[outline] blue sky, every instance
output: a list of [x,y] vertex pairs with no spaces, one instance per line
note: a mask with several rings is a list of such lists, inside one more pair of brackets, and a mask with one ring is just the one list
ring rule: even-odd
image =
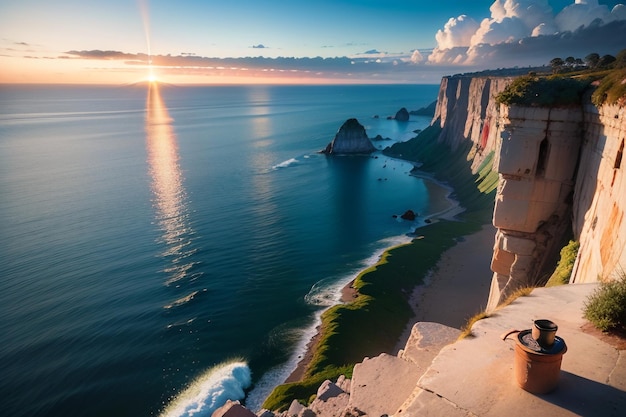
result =
[[[180,82],[221,82],[251,82],[255,79],[280,82],[284,79],[307,82],[435,82],[444,74],[488,68],[545,63],[562,52],[565,56],[591,53],[617,53],[626,38],[626,8],[613,9],[619,1],[577,0],[472,0],[404,1],[364,0],[360,1],[198,0],[167,1],[163,0],[0,0],[0,81],[19,82],[41,82],[51,77],[64,82],[113,82],[146,73],[149,59],[142,54],[153,56],[151,71],[163,79]],[[601,42],[583,33],[584,26],[595,27],[593,35],[606,40],[606,34],[597,28],[610,24],[610,42]],[[566,30],[574,32],[582,25],[575,37],[559,47],[555,35],[562,41]],[[525,43],[542,53],[529,54],[519,47]],[[601,18],[600,23],[591,24],[594,17]],[[569,27],[565,21],[581,23]],[[327,58],[321,61],[308,58]],[[565,7],[569,13],[560,13]]]

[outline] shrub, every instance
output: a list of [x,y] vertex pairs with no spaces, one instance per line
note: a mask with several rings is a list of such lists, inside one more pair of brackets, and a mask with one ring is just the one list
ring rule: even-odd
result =
[[569,244],[561,249],[559,262],[554,272],[551,276],[546,284],[546,287],[568,284],[577,255],[579,247],[579,242],[569,240]]
[[626,272],[620,271],[616,280],[602,282],[598,288],[589,296],[584,307],[584,317],[602,331],[622,331],[626,329]]

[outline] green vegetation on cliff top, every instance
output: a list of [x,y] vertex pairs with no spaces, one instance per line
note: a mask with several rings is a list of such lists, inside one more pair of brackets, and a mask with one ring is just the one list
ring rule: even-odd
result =
[[542,77],[531,74],[516,78],[506,89],[496,96],[496,102],[511,105],[533,106],[544,107],[556,107],[579,106],[582,102],[582,98],[585,91],[592,82],[588,79],[581,79],[559,76]]
[[455,189],[454,197],[466,209],[460,221],[438,220],[416,231],[420,236],[408,244],[395,247],[386,251],[377,264],[359,274],[353,285],[360,293],[352,302],[331,307],[323,314],[319,340],[314,349],[313,357],[301,381],[277,386],[264,403],[263,408],[274,410],[285,410],[295,398],[306,405],[325,379],[334,380],[342,374],[351,377],[353,366],[365,357],[374,357],[384,352],[391,353],[413,313],[407,301],[414,287],[422,283],[429,270],[435,265],[444,251],[455,245],[458,238],[478,231],[484,224],[489,222],[493,208],[495,187],[494,176],[490,169],[493,155],[489,155],[477,175],[472,175],[467,157],[469,149],[463,146],[453,152],[445,145],[437,143],[441,127],[431,126],[409,141],[397,144],[385,151],[386,155],[422,163],[422,170],[431,174],[433,179],[444,181]]
[[515,105],[549,107],[563,107],[581,105],[584,96],[591,86],[596,87],[591,96],[591,101],[597,106],[605,104],[617,104],[621,106],[626,105],[626,48],[613,57],[608,55],[601,57],[597,54],[590,54],[585,58],[587,65],[579,65],[574,58],[568,57],[565,61],[559,58],[551,60],[553,75],[538,75],[534,72],[518,77],[503,91],[496,98],[497,102],[509,105]]

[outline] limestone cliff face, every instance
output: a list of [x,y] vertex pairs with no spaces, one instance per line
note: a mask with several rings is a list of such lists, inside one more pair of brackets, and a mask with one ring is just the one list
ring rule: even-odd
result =
[[614,105],[598,108],[588,103],[584,110],[584,131],[579,168],[574,192],[573,223],[574,234],[580,242],[579,252],[570,283],[594,282],[600,277],[610,278],[621,269],[626,271],[626,222],[624,214],[626,207],[626,162],[624,155],[626,132],[626,109]]
[[441,84],[433,123],[439,123],[442,129],[439,140],[454,150],[463,142],[468,140],[472,142],[472,150],[468,158],[472,160],[472,169],[476,170],[488,155],[495,150],[497,143],[497,106],[493,97],[505,89],[513,79],[504,77],[497,78],[460,76],[458,77],[443,77]]
[[495,237],[492,263],[493,277],[488,309],[493,308],[517,288],[542,283],[558,255],[570,228],[581,245],[571,282],[593,282],[602,277],[611,278],[619,268],[626,268],[626,222],[623,217],[626,206],[626,161],[622,161],[626,129],[624,109],[616,106],[604,106],[599,109],[589,103],[582,107],[563,108],[511,107],[497,104],[494,97],[511,82],[511,78],[495,78],[460,76],[444,78],[441,83],[434,123],[439,123],[442,129],[439,140],[454,150],[465,141],[472,141],[471,150],[467,157],[475,171],[493,151],[493,169],[499,173],[499,181],[492,223],[499,229]]
[[513,291],[520,287],[545,283],[547,269],[554,263],[563,244],[563,240],[570,228],[575,173],[582,137],[582,108],[545,108],[508,106],[502,105],[499,109],[499,148],[496,168],[499,175],[499,183],[493,217],[493,223],[498,229],[495,242],[491,268],[494,273],[488,308],[493,308]]

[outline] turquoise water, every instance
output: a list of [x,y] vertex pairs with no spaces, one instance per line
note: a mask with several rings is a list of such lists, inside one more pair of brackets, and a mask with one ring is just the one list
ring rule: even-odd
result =
[[[392,218],[410,208],[424,216],[444,209],[447,203],[440,189],[408,174],[411,165],[376,154],[370,157],[329,157],[319,154],[347,118],[357,117],[372,138],[377,134],[402,142],[429,124],[429,118],[413,117],[407,124],[385,119],[404,106],[412,111],[435,100],[439,86],[399,85],[395,86],[253,86],[185,87],[163,86],[149,92],[148,87],[0,86],[0,309],[3,319],[0,325],[0,395],[6,416],[117,416],[208,415],[228,397],[245,400],[253,409],[273,385],[282,381],[292,369],[323,308],[337,301],[337,290],[388,246],[407,240],[406,234],[421,224]],[[380,141],[377,147],[389,146],[394,141]]]

